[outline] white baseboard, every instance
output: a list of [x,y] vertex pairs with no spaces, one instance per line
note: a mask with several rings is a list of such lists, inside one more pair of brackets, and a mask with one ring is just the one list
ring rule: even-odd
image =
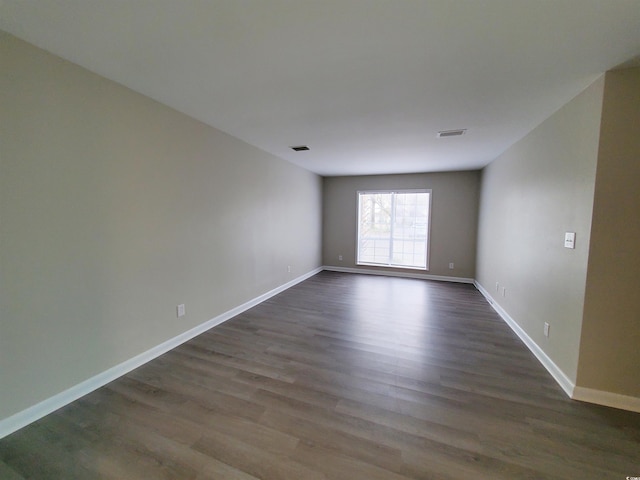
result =
[[630,411],[640,413],[640,398],[604,391],[587,388],[586,387],[576,386],[573,393],[572,399],[585,402],[606,406]]
[[20,429],[118,378],[204,332],[222,323],[322,271],[322,267],[313,270],[220,315],[213,318],[206,322],[160,344],[148,350],[43,401],[7,418],[0,421],[0,439]]
[[578,386],[573,382],[567,376],[526,333],[515,321],[491,296],[477,281],[473,283],[495,310],[512,329],[548,371],[560,386],[571,399],[635,412],[640,412],[640,398]]
[[324,270],[349,273],[392,276],[474,284],[495,310],[533,353],[568,395],[572,399],[636,412],[640,412],[640,398],[576,386],[544,352],[490,295],[481,285],[472,279],[464,278],[386,271],[379,272],[366,269],[326,266],[317,268],[187,331],[80,383],[41,402],[0,421],[0,439],[18,430],[116,379],[204,332],[263,302]]
[[509,326],[523,342],[552,376],[569,397],[573,398],[573,393],[576,385],[571,380],[552,360],[528,335],[517,323],[491,296],[477,281],[474,281],[474,285],[487,300],[492,307]]
[[435,275],[421,273],[401,272],[390,270],[380,269],[382,270],[375,270],[363,268],[344,267],[334,266],[324,266],[322,270],[346,273],[350,273],[374,275],[422,279],[441,281],[473,284],[475,280],[471,278]]

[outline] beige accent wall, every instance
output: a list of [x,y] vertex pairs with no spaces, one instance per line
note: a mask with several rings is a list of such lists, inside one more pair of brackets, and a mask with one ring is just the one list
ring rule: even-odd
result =
[[[122,362],[321,265],[321,209],[322,179],[134,92],[1,32],[0,35],[0,420],[18,412]],[[186,317],[176,319],[176,305],[186,303]]]
[[592,227],[586,287],[586,293],[577,383],[583,387],[640,398],[640,294],[638,290],[640,275],[640,68],[606,73]]
[[[602,77],[536,128],[483,170],[479,220],[478,241],[477,281],[575,385],[577,374],[588,256],[604,81]],[[576,232],[575,250],[564,248],[564,232]],[[544,321],[551,325],[548,339],[543,334]]]
[[[387,189],[432,189],[432,194],[429,268],[428,275],[474,278],[475,273],[477,221],[480,175],[479,171],[464,171],[462,172],[430,173],[403,175],[395,175],[328,177],[324,178],[323,194],[323,262],[326,266],[367,269],[376,269],[375,267],[356,266],[357,228],[357,191],[362,190]],[[380,267],[376,267],[378,271],[388,271],[417,273],[421,271]],[[447,268],[450,262],[454,262],[454,270]],[[339,254],[343,256],[342,262],[338,258]]]

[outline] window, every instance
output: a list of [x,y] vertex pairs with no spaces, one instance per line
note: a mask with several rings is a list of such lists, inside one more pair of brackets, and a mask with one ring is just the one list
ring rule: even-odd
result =
[[421,269],[426,270],[428,266],[428,249],[431,190],[400,190],[392,191],[358,192],[358,233],[357,264]]

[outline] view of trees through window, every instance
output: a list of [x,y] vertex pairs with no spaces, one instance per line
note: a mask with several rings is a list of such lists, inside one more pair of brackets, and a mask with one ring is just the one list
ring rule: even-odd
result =
[[358,192],[358,233],[357,264],[363,264],[404,267],[422,269],[427,269],[428,236],[430,197],[430,191],[422,190],[418,191],[402,191]]

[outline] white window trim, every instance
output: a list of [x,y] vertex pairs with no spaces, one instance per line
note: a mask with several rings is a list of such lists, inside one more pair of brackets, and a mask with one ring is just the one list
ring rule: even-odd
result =
[[[433,214],[432,206],[433,196],[432,189],[378,189],[374,190],[358,190],[356,193],[356,253],[356,265],[368,266],[380,268],[400,269],[404,269],[425,271],[429,271],[430,265],[431,224],[432,212]],[[429,209],[427,220],[427,231],[426,254],[426,268],[384,264],[361,262],[359,260],[360,224],[360,194],[388,194],[391,193],[429,193],[428,201]]]

